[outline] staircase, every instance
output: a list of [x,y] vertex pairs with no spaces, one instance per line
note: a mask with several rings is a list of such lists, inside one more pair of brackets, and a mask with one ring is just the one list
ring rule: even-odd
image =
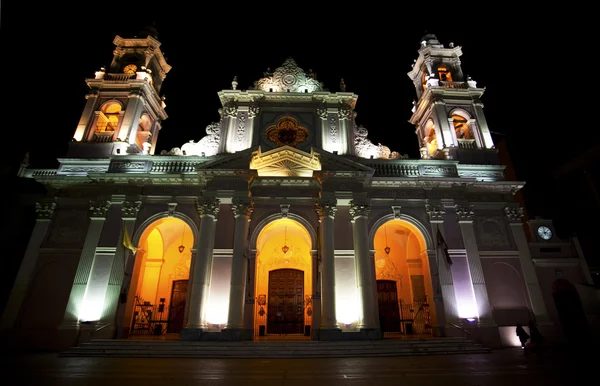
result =
[[129,357],[182,358],[302,358],[351,357],[379,357],[428,355],[468,354],[479,353],[489,353],[491,350],[465,338],[452,338],[420,339],[409,340],[397,339],[370,341],[240,341],[235,342],[227,341],[148,341],[96,339],[60,353],[60,357]]

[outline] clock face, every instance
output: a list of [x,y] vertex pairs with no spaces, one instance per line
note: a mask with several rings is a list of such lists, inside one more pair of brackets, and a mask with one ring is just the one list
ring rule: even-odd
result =
[[123,68],[123,72],[126,74],[133,74],[136,72],[137,68],[138,67],[134,64],[129,64]]
[[538,234],[541,238],[545,240],[549,240],[552,236],[552,232],[548,227],[544,226],[540,226],[538,229]]

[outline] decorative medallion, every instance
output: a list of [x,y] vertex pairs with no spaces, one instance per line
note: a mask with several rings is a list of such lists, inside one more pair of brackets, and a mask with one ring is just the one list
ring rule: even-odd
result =
[[323,87],[322,83],[316,80],[316,75],[311,70],[307,73],[301,68],[296,63],[292,58],[288,58],[284,63],[273,72],[268,70],[264,74],[265,77],[255,82],[255,89],[262,90],[268,92],[289,92],[310,93],[318,91],[323,91]]
[[300,126],[295,118],[289,116],[285,116],[280,118],[276,125],[268,127],[266,131],[266,136],[269,141],[274,142],[277,147],[286,145],[289,146],[294,147],[303,142],[308,138],[308,131],[305,127]]

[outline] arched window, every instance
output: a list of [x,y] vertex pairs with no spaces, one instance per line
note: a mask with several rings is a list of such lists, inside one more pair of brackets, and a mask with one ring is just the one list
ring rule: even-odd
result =
[[423,145],[427,150],[427,154],[430,156],[434,156],[438,149],[438,143],[436,135],[436,132],[433,120],[428,120],[423,130],[423,140],[422,138]]
[[456,134],[457,139],[474,139],[473,131],[469,124],[469,118],[464,114],[459,114],[455,113],[450,116],[453,120],[454,129]]
[[141,150],[143,147],[145,142],[149,142],[149,139],[151,135],[152,122],[150,118],[147,114],[142,114],[139,121],[136,140],[139,147]]
[[439,80],[442,81],[452,82],[452,75],[450,71],[448,70],[446,66],[439,66],[438,69]]
[[97,112],[97,118],[95,128],[95,133],[108,132],[114,132],[116,129],[120,120],[122,107],[120,103],[115,101],[104,103],[99,112]]

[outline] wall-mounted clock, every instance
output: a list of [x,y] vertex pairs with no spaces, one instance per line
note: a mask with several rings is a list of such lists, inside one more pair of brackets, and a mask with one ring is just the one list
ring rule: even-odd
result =
[[123,72],[126,74],[135,74],[137,70],[137,66],[134,64],[128,64],[123,68]]
[[548,240],[552,238],[552,230],[545,226],[540,226],[537,231],[539,236],[543,239],[546,240]]

